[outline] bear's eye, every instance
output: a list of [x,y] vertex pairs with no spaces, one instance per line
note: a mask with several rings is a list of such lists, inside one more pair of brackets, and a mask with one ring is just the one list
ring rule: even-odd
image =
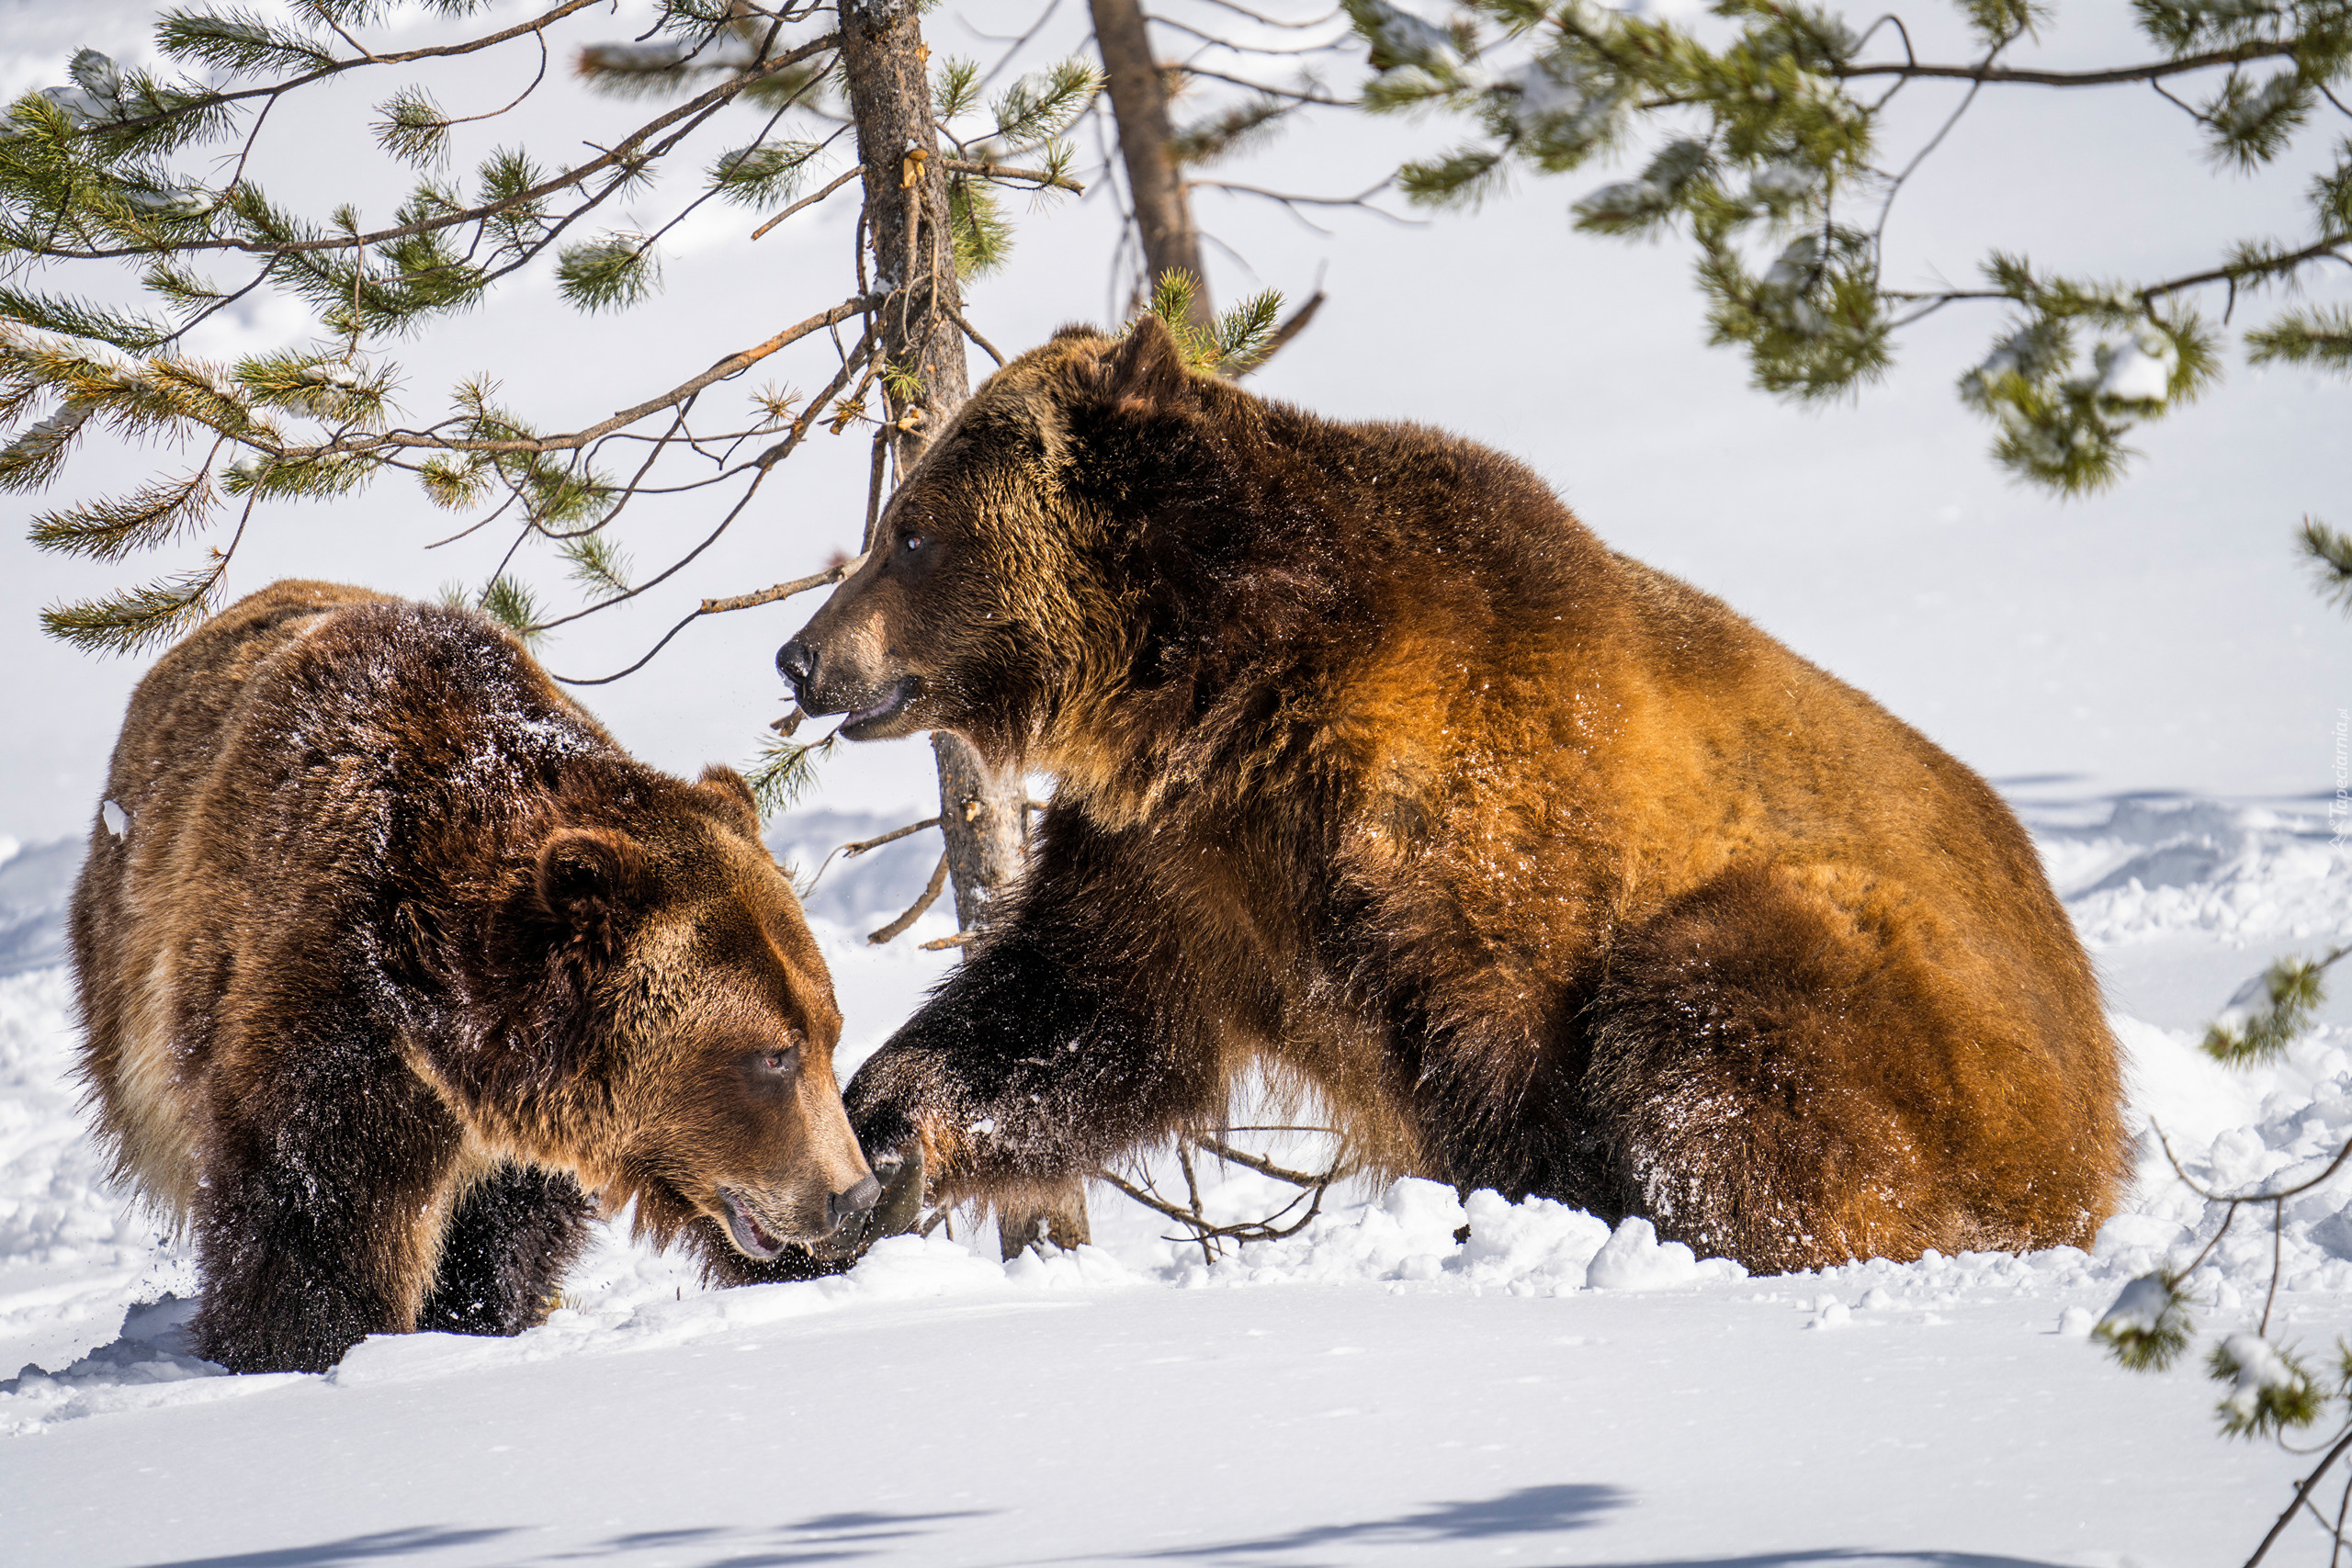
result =
[[800,1054],[798,1046],[791,1046],[766,1051],[758,1056],[757,1064],[763,1072],[777,1076],[788,1076],[796,1070],[798,1065]]
[[928,541],[924,536],[918,534],[908,534],[902,540],[902,551],[909,553],[915,552],[922,548]]

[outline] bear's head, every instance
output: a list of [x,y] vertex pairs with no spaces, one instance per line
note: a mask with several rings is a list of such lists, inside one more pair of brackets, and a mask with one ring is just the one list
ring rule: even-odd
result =
[[856,1243],[880,1190],[845,1117],[831,1058],[842,1028],[828,970],[785,875],[760,838],[757,810],[741,776],[715,767],[693,785],[636,771],[632,787],[616,798],[571,799],[511,882],[482,992],[509,998],[467,1060],[445,1062],[440,1077],[464,1084],[478,1126],[503,1122],[515,1156],[571,1171],[612,1211],[633,1198],[640,1229],[663,1241],[702,1216],[716,1224],[743,1255],[767,1260],[793,1243],[822,1251]]
[[1249,574],[1238,556],[1265,536],[1240,518],[1262,513],[1269,475],[1253,460],[1270,408],[1218,378],[1192,369],[1166,326],[1146,316],[1117,339],[1073,327],[996,373],[943,431],[879,516],[867,555],[776,660],[806,713],[845,715],[841,733],[857,740],[942,728],[961,732],[999,765],[1018,760],[1069,776],[1111,729],[1149,723],[1155,705],[1175,719],[1198,698],[1202,654],[1211,641],[1247,657],[1225,593]]

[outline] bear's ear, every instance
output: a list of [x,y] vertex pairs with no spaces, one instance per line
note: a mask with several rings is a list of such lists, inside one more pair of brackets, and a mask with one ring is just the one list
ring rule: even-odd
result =
[[696,787],[716,797],[731,809],[737,809],[743,823],[754,838],[760,836],[761,821],[758,802],[750,785],[738,772],[723,765],[710,764],[703,770]]
[[1159,317],[1147,314],[1137,319],[1102,361],[1103,389],[1114,403],[1140,405],[1147,409],[1170,409],[1191,400],[1192,378],[1182,353],[1170,331]]
[[643,903],[648,888],[648,870],[640,846],[627,835],[611,829],[567,828],[555,831],[540,848],[535,868],[536,899],[548,915],[577,935],[603,942],[616,940]]

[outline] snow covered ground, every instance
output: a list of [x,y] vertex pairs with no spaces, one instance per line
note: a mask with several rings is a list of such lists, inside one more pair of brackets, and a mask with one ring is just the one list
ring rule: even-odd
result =
[[[69,850],[28,848],[0,862],[0,953],[28,956],[0,980],[0,1364],[25,1366],[0,1392],[0,1557],[13,1564],[651,1564],[1182,1562],[1250,1564],[1419,1563],[2176,1565],[2239,1562],[2285,1498],[2293,1459],[2215,1436],[2197,1357],[2162,1376],[2121,1372],[2084,1337],[2124,1281],[2202,1241],[2213,1220],[2151,1152],[2135,1196],[2090,1252],[1967,1256],[1762,1280],[1538,1200],[1518,1207],[1418,1182],[1358,1194],[1299,1235],[1204,1265],[1146,1212],[1096,1189],[1097,1248],[1001,1266],[992,1240],[899,1239],[837,1280],[707,1293],[683,1266],[611,1237],[577,1272],[549,1324],[514,1341],[415,1336],[368,1341],[328,1376],[226,1377],[185,1353],[187,1265],[109,1191],[74,1112],[68,980],[45,956]],[[2322,800],[2250,805],[2185,797],[2069,798],[2055,785],[2011,786],[2101,967],[2132,1064],[2134,1117],[2160,1123],[2200,1179],[2235,1186],[2311,1173],[2352,1134],[2352,1009],[2341,1003],[2284,1065],[2233,1075],[2190,1049],[2199,1021],[2278,952],[2314,949],[2352,926],[2352,849],[2330,840]],[[858,936],[892,908],[906,871],[834,866],[816,898],[851,1027],[845,1066],[879,1043],[945,960]],[[2352,1174],[2293,1206],[2280,1245],[2286,1337],[2321,1350],[2352,1325]],[[2245,1226],[2190,1280],[2206,1337],[2244,1325],[2260,1307],[2272,1239]],[[1266,1180],[1238,1169],[1213,1180],[1211,1202],[1238,1215],[1266,1202]],[[846,817],[787,829],[792,858],[865,825]],[[2291,1535],[2273,1562],[2311,1561]]]

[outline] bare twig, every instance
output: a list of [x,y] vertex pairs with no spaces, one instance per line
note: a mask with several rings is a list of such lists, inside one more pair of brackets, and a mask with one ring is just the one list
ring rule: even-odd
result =
[[920,951],[933,952],[967,948],[978,940],[979,933],[972,931],[959,931],[949,936],[931,940],[918,944]]
[[[922,895],[905,912],[884,927],[869,934],[868,943],[876,945],[888,943],[913,925],[939,898],[946,886],[949,863],[947,855],[942,854]],[[922,944],[927,948],[932,944]]]
[[1082,183],[1049,170],[1012,167],[983,160],[948,158],[941,160],[942,166],[951,172],[994,179],[1028,181],[1040,186],[1057,188],[1082,195],[1086,187]]
[[1180,68],[1183,73],[1249,89],[1272,96],[1317,107],[1361,107],[1355,100],[1336,97],[1305,89],[1277,86],[1224,73],[1188,62]]
[[796,201],[763,223],[752,232],[750,239],[756,241],[788,218],[806,208],[820,203],[862,175],[864,165],[858,164],[844,172],[818,191]]
[[2352,1447],[2352,1428],[2347,1428],[2328,1451],[2319,1465],[2312,1470],[2299,1485],[2293,1500],[2282,1513],[2243,1567],[2256,1568],[2286,1526],[2304,1506],[2307,1499],[2321,1479]]
[[1203,1135],[1195,1140],[1199,1146],[1221,1159],[1300,1188],[1323,1188],[1353,1173],[1353,1165],[1344,1160],[1336,1160],[1330,1168],[1317,1176],[1286,1169],[1265,1158],[1237,1148],[1217,1138]]
[[2136,66],[2093,72],[2075,73],[1994,67],[1988,63],[1968,66],[1924,65],[1909,60],[1901,63],[1831,66],[1822,73],[1838,79],[1893,76],[1906,79],[1941,79],[2062,87],[2100,86],[2152,80],[2256,60],[2294,54],[2299,46],[2292,42],[2263,42]]
[[852,859],[882,846],[927,829],[940,827],[941,818],[934,816],[869,839],[842,845],[836,852],[843,859]]
[[814,573],[752,592],[723,598],[704,599],[697,615],[725,614],[775,603],[808,591],[839,582],[855,570],[865,558],[862,555],[842,560]]

